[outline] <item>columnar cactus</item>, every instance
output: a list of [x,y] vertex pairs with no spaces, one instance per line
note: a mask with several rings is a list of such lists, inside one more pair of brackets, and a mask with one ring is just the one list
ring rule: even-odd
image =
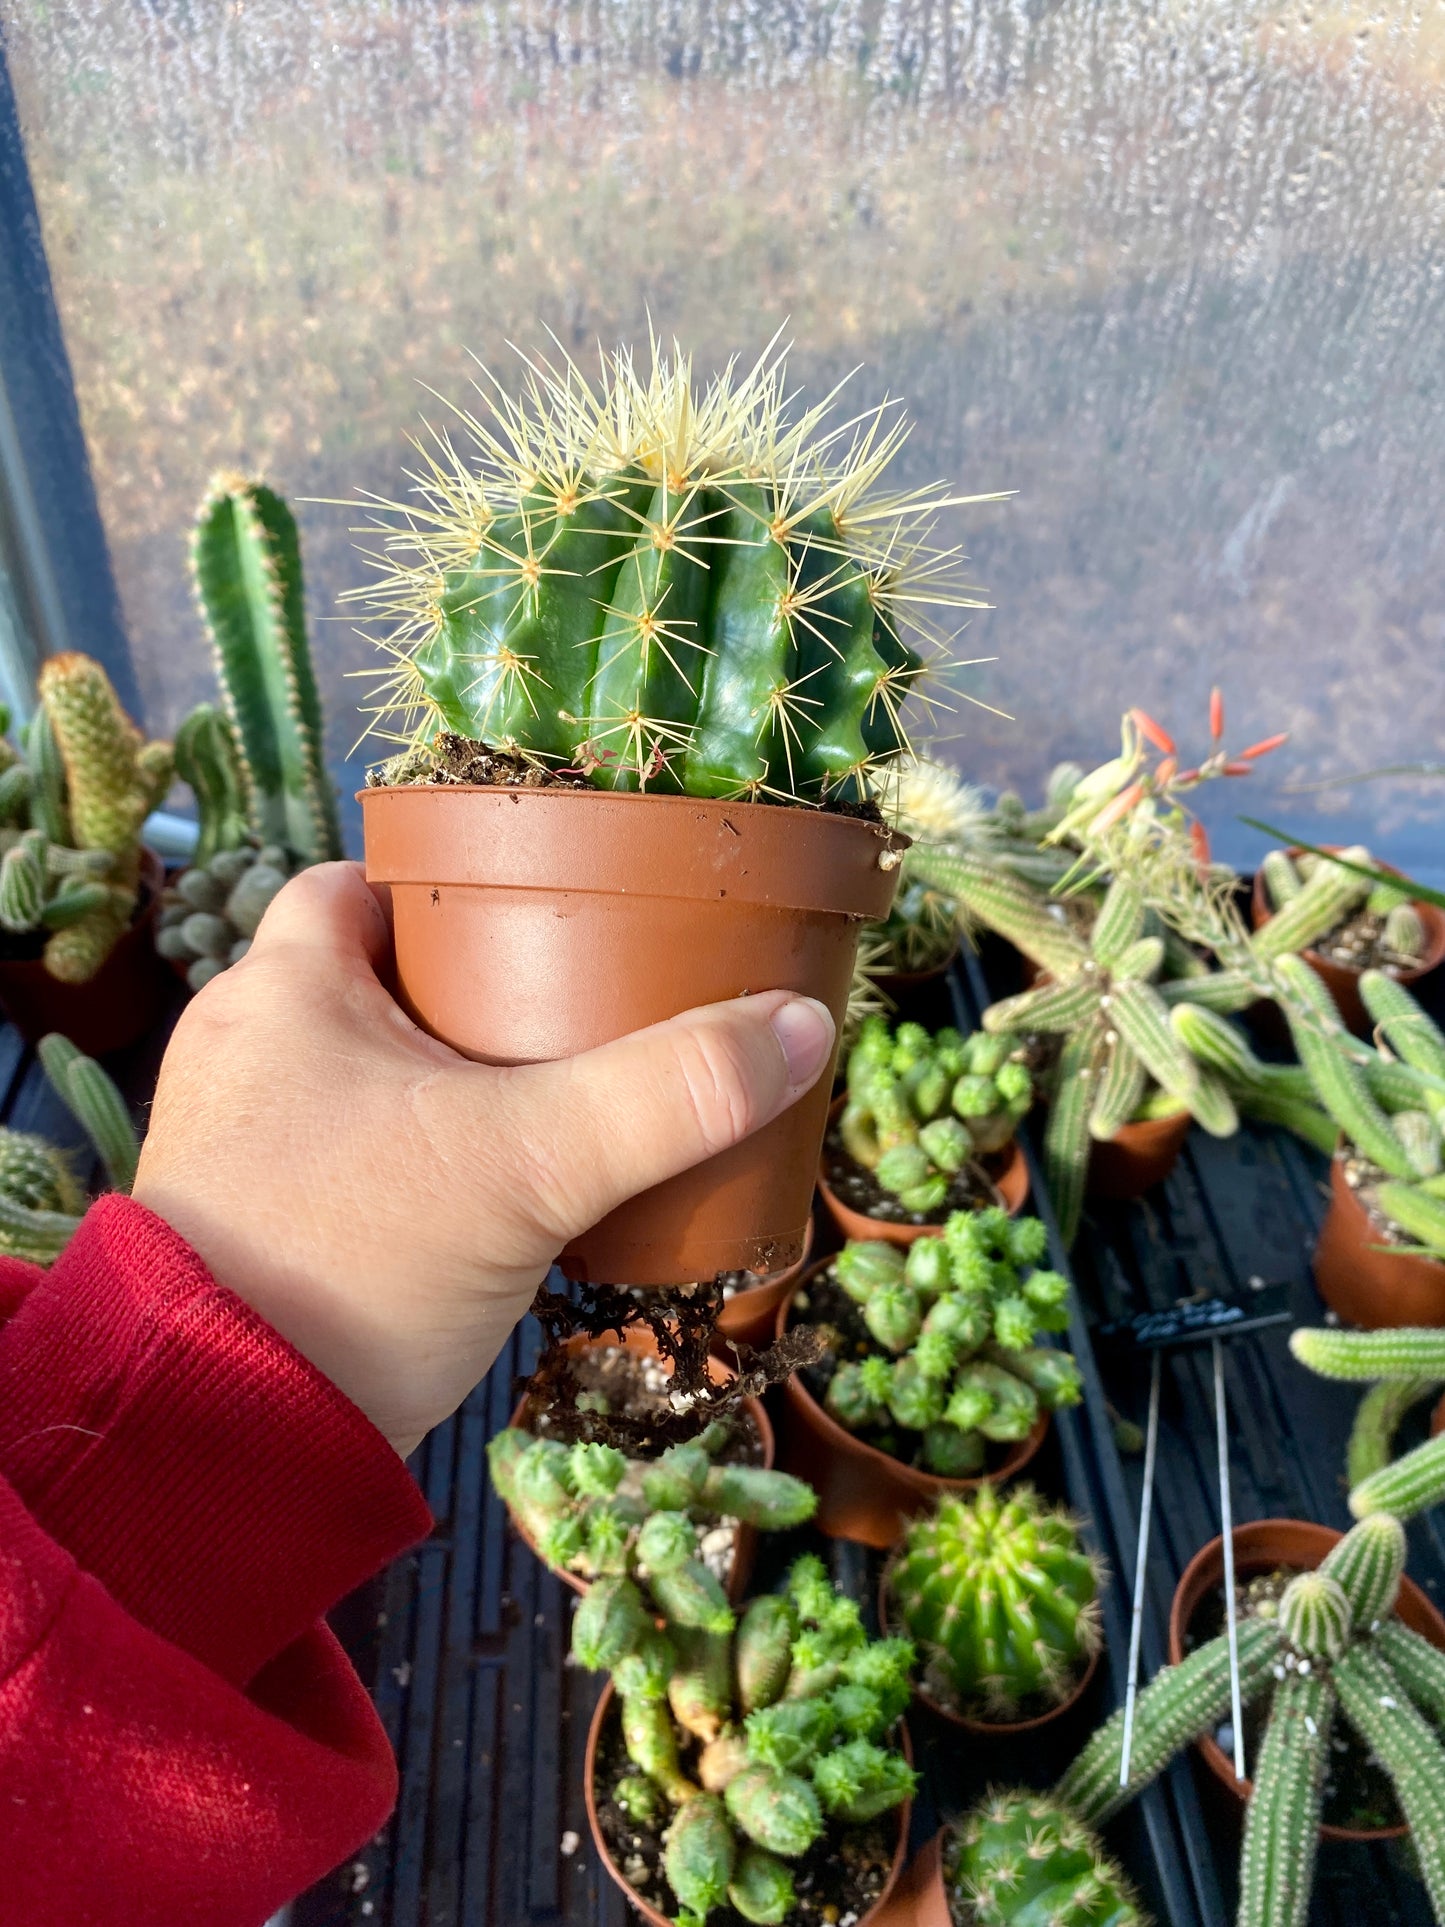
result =
[[1270,851],[1260,866],[1273,915],[1253,939],[1256,954],[1268,960],[1312,947],[1361,909],[1383,918],[1382,937],[1385,945],[1403,963],[1423,954],[1425,928],[1404,887],[1388,882],[1373,882],[1346,864],[1371,865],[1370,853],[1362,847],[1353,847],[1340,853],[1346,862],[1307,854],[1295,860],[1284,850]]
[[248,788],[233,727],[227,715],[210,703],[198,704],[176,730],[175,748],[176,775],[190,787],[197,801],[198,835],[193,863],[204,869],[217,853],[245,847],[253,834],[248,808]]
[[891,1034],[885,1018],[874,1016],[864,1021],[846,1064],[847,1099],[838,1127],[845,1151],[910,1213],[925,1215],[939,1211],[947,1199],[952,1180],[972,1158],[999,1150],[1009,1142],[1032,1101],[1032,1081],[1026,1066],[1017,1060],[1014,1038],[975,1033],[966,1038],[950,1027],[931,1035],[920,1024],[904,1022]]
[[923,1468],[944,1477],[969,1477],[983,1469],[988,1442],[1026,1439],[1042,1412],[1079,1402],[1082,1384],[1071,1354],[1034,1343],[1040,1334],[1068,1329],[1068,1283],[1059,1273],[1034,1268],[1046,1251],[1046,1232],[1038,1219],[1013,1219],[997,1208],[949,1216],[941,1237],[919,1239],[905,1252],[878,1241],[847,1244],[832,1266],[837,1286],[858,1305],[877,1353],[838,1364],[824,1400],[832,1416],[849,1430],[921,1433],[916,1453]]
[[[679,1714],[678,1673],[690,1663],[676,1626],[658,1632],[633,1581],[619,1577],[596,1582],[574,1618],[572,1654],[585,1668],[609,1670],[620,1698],[624,1749],[641,1776],[625,1776],[614,1792],[625,1811],[658,1819],[654,1794],[675,1810],[666,1830],[663,1870],[678,1902],[699,1923],[727,1900],[745,1920],[767,1926],[789,1919],[797,1898],[788,1864],[805,1853],[830,1825],[860,1825],[895,1808],[911,1795],[916,1775],[886,1740],[907,1702],[913,1649],[906,1639],[868,1642],[856,1604],[833,1590],[821,1562],[809,1554],[792,1566],[781,1593],[751,1601],[733,1635],[719,1634],[714,1650],[716,1680],[707,1725]],[[659,1652],[668,1676],[662,1693],[653,1689]]]
[[0,786],[0,925],[13,933],[47,930],[43,961],[51,975],[66,983],[85,983],[94,976],[132,920],[139,894],[142,822],[169,788],[174,765],[170,744],[146,741],[126,715],[103,668],[84,655],[65,653],[43,664],[38,683],[39,708],[25,732],[23,757],[8,745]]
[[801,801],[867,796],[874,774],[905,747],[898,711],[923,665],[906,625],[917,602],[958,599],[937,581],[943,559],[927,542],[939,495],[880,496],[876,486],[898,445],[900,426],[876,415],[843,432],[818,433],[827,405],[790,419],[782,361],[765,357],[742,378],[732,368],[698,392],[687,357],[655,354],[645,373],[622,351],[604,360],[601,383],[535,363],[517,403],[496,395],[493,424],[470,424],[478,459],[471,465],[442,437],[411,497],[382,516],[387,554],[381,582],[365,592],[393,662],[377,713],[385,728],[416,746],[447,732],[552,765],[573,766],[602,788]]
[[214,767],[225,748],[213,739],[212,773],[222,780],[228,815],[234,818],[233,786],[238,775],[252,836],[257,844],[283,846],[300,867],[342,854],[334,794],[325,770],[321,711],[307,638],[299,534],[286,502],[267,486],[229,473],[213,478],[192,535],[191,560],[198,605],[213,646],[225,710],[233,731],[234,764],[229,770]]
[[1016,1927],[1020,1923],[1047,1923],[1047,1927],[1144,1927],[1145,1918],[1122,1870],[1109,1858],[1089,1829],[1065,1806],[1050,1797],[1028,1792],[994,1792],[950,1833],[944,1848],[944,1878],[953,1919],[973,1922],[975,1927]]
[[1047,1505],[1030,1486],[1015,1486],[1002,1496],[986,1483],[972,1497],[944,1498],[933,1513],[911,1523],[888,1579],[889,1594],[903,1627],[921,1651],[924,1689],[942,1703],[996,1720],[1016,1719],[1027,1702],[1062,1700],[1100,1644],[1097,1563],[1083,1548],[1075,1525],[1063,1510]]
[[[1366,1483],[1389,1469],[1395,1432],[1406,1412],[1445,1383],[1445,1331],[1428,1328],[1399,1328],[1362,1332],[1323,1328],[1300,1328],[1291,1334],[1290,1347],[1296,1358],[1319,1375],[1333,1379],[1371,1384],[1358,1409],[1348,1448],[1347,1473],[1351,1489],[1367,1487],[1366,1501],[1381,1488]],[[1392,1479],[1386,1487],[1403,1498]],[[1445,1496],[1445,1471],[1442,1467],[1441,1496]]]
[[141,1148],[130,1110],[118,1088],[100,1063],[80,1052],[68,1038],[53,1032],[41,1040],[37,1052],[49,1082],[93,1143],[102,1161],[111,1189],[128,1193],[134,1181]]

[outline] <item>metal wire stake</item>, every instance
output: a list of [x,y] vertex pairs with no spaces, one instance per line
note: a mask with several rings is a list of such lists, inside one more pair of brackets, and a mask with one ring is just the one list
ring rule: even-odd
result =
[[1223,1349],[1219,1339],[1212,1342],[1213,1369],[1225,1596],[1230,1673],[1234,1768],[1236,1779],[1242,1783],[1246,1777],[1238,1641],[1238,1628],[1227,1429],[1227,1412],[1223,1365]]
[[1148,1549],[1152,1512],[1161,1381],[1162,1352],[1156,1348],[1152,1354],[1143,1479],[1136,1557],[1119,1784],[1123,1789],[1128,1787],[1138,1680]]

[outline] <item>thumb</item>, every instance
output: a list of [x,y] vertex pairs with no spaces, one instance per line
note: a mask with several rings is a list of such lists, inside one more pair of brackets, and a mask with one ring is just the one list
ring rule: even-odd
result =
[[536,1208],[561,1243],[595,1223],[622,1202],[715,1155],[765,1125],[812,1087],[832,1058],[836,1027],[825,1004],[790,992],[773,990],[697,1009],[569,1059],[517,1069],[513,1099],[519,1110],[545,1126],[536,1136],[556,1148],[558,1169],[536,1172]]

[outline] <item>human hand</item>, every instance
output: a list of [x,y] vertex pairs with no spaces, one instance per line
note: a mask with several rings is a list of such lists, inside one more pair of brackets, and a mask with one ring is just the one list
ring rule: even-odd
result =
[[474,1064],[419,1030],[378,979],[391,951],[388,912],[355,863],[332,863],[301,872],[272,902],[248,956],[207,985],[184,1012],[165,1056],[133,1195],[187,1238],[218,1280],[247,1301],[361,1408],[403,1456],[457,1406],[487,1370],[566,1242],[630,1197],[725,1149],[784,1110],[814,1083],[831,1055],[834,1023],[821,1003],[780,990],[699,1009],[569,1060],[511,1068]]

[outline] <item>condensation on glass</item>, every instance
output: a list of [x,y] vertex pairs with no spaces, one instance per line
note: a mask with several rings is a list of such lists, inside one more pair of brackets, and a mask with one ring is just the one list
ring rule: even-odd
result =
[[[857,403],[897,394],[916,416],[905,479],[1018,492],[949,529],[996,605],[961,637],[967,693],[1013,719],[962,703],[945,725],[948,755],[973,776],[1034,791],[1055,758],[1107,754],[1122,706],[1140,701],[1200,740],[1208,685],[1224,684],[1243,736],[1293,730],[1292,781],[1445,758],[1445,118],[1445,0],[1385,6],[1224,0],[408,0],[0,0],[44,226],[150,721],[170,723],[210,682],[186,583],[185,528],[208,474],[219,466],[259,469],[296,499],[395,490],[415,419],[467,390],[473,354],[506,373],[510,341],[537,348],[549,326],[571,353],[656,330],[683,339],[704,367],[758,348],[786,322],[798,377],[822,386],[853,368]],[[301,509],[335,762],[352,748],[357,684],[371,656],[334,601],[360,574],[343,507]],[[1437,866],[1443,782],[1395,779],[1349,789],[1248,797],[1306,827],[1367,829],[1394,856]]]

